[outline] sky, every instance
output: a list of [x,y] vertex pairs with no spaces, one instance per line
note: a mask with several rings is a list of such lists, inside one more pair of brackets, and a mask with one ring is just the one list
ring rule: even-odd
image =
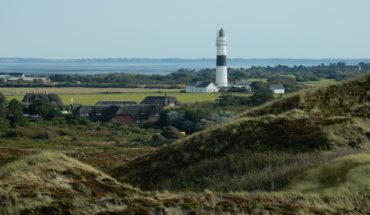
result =
[[0,57],[52,58],[56,59],[89,58],[214,58],[216,51],[215,43],[217,27],[224,27],[229,44],[229,57],[236,58],[370,58],[370,0],[364,0],[58,0],[0,0]]

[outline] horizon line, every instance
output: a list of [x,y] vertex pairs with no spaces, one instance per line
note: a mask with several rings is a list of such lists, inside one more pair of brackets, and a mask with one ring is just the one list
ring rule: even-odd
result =
[[[175,57],[171,58],[167,57],[162,58],[140,57],[108,57],[78,58],[55,58],[23,57],[0,57],[0,60],[46,60],[59,61],[66,60],[64,61],[73,60],[213,60],[216,58],[181,58]],[[336,58],[334,57],[312,58],[283,58],[277,57],[255,58],[248,58],[237,57],[233,58],[227,58],[230,60],[370,60],[370,58],[366,57],[356,58],[349,58],[351,57],[345,58],[340,57]]]

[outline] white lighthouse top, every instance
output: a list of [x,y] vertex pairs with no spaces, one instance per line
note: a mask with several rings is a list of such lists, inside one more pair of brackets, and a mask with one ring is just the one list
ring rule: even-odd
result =
[[225,37],[225,33],[223,29],[221,28],[218,33],[218,37]]
[[218,32],[217,36],[216,45],[217,46],[227,46],[227,40],[225,35],[225,31],[221,28]]

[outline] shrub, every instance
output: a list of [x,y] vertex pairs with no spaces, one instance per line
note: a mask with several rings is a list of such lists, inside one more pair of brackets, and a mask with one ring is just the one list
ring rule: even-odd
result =
[[7,101],[5,96],[1,93],[0,94],[0,119],[5,118],[6,109],[7,105]]
[[50,104],[43,101],[35,101],[35,102],[31,104],[28,108],[28,112],[31,114],[37,114],[43,117],[44,119],[49,120],[61,115],[57,110],[55,106]]
[[42,132],[34,137],[35,139],[46,140],[51,140],[56,138],[57,134],[55,132],[48,130],[46,130]]
[[23,107],[21,103],[17,100],[16,99],[12,99],[9,104],[8,107],[7,117],[9,120],[12,127],[16,127],[18,125],[22,126],[26,126],[28,123],[27,119],[23,116]]
[[73,115],[65,115],[64,118],[67,124],[72,125],[88,125],[89,123],[88,119],[86,119],[86,118]]
[[169,126],[164,129],[163,130],[161,133],[162,136],[168,139],[179,139],[183,137],[183,136],[178,129],[172,126]]
[[9,130],[8,132],[7,130],[3,136],[5,138],[11,138],[22,137],[23,135],[23,133],[21,131],[17,130]]
[[152,141],[154,144],[154,146],[159,146],[170,143],[172,141],[170,140],[169,140],[160,134],[154,134],[152,137]]

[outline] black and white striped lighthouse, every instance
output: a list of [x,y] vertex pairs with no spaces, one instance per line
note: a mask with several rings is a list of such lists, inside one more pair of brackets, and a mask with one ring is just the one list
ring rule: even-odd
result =
[[217,49],[216,78],[216,85],[219,87],[227,87],[228,85],[227,72],[227,41],[226,39],[224,30],[221,28],[218,32],[216,43]]

